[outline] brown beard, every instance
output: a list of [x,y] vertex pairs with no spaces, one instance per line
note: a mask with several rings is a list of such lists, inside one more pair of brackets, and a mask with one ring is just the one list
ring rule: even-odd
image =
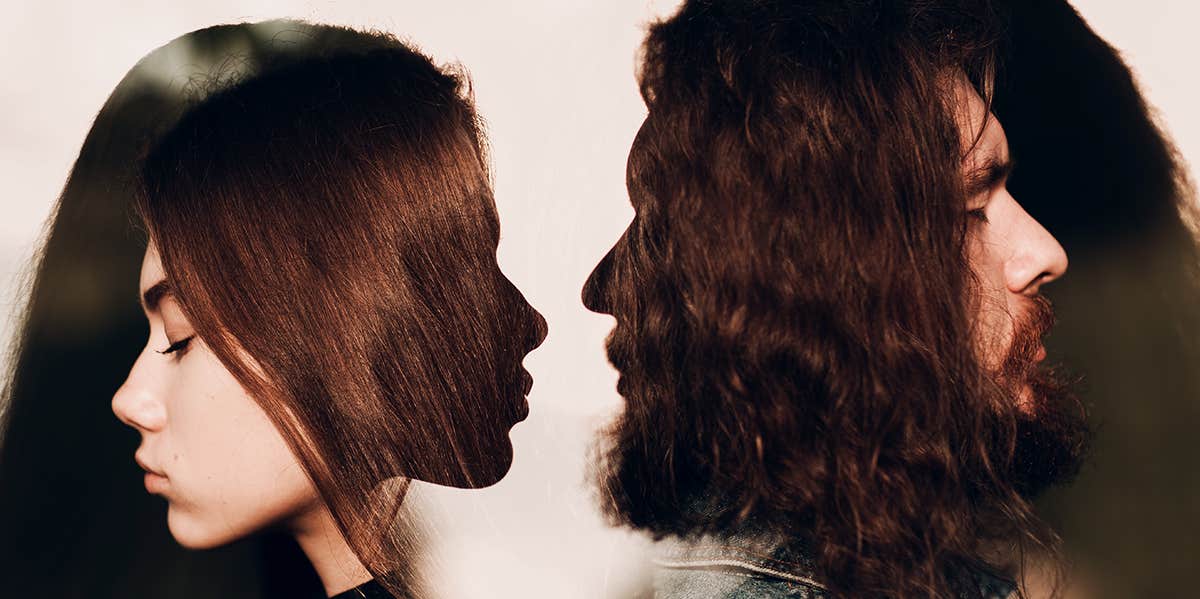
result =
[[1025,409],[1016,409],[1016,437],[1010,464],[1011,483],[1024,497],[1033,498],[1052,486],[1067,483],[1077,475],[1086,457],[1091,436],[1084,407],[1072,388],[1072,383],[1053,369],[1038,364],[1037,355],[1042,346],[1042,339],[1056,321],[1049,300],[1042,296],[1036,296],[1025,318],[1016,323],[1012,342],[999,371],[999,378],[1014,399],[1025,393],[1029,394]]

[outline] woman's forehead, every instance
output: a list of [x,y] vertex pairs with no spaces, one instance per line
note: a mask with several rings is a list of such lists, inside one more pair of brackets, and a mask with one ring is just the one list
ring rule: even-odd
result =
[[144,295],[147,291],[158,283],[164,280],[165,274],[157,248],[155,244],[152,242],[148,244],[143,257],[139,280],[139,296]]

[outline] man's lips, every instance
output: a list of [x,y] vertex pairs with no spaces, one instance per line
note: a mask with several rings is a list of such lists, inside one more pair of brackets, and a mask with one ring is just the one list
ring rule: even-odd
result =
[[526,370],[522,368],[521,375],[522,373],[523,391],[523,395],[527,396],[530,392],[532,388],[533,384],[533,378],[531,374]]

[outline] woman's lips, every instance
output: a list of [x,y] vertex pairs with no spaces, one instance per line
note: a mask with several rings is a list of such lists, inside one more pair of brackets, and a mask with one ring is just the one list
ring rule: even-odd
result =
[[149,493],[156,494],[163,494],[167,491],[169,484],[168,479],[164,476],[150,472],[146,472],[144,476],[144,486]]
[[145,471],[144,480],[144,484],[148,492],[161,494],[165,492],[169,484],[168,477],[147,465],[146,461],[139,455],[135,455],[135,462]]
[[533,377],[528,371],[522,368],[520,373],[522,385],[522,397],[518,398],[518,402],[517,409],[515,414],[516,422],[524,421],[529,416],[529,406],[527,398],[533,386]]

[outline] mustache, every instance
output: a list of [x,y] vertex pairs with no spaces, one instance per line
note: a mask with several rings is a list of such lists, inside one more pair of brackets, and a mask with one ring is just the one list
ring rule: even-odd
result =
[[1056,321],[1052,304],[1046,296],[1039,295],[1032,298],[1024,316],[1015,322],[1012,340],[1001,364],[999,374],[1001,379],[1017,385],[1023,384],[1038,367],[1037,355],[1042,346],[1042,340],[1053,327]]

